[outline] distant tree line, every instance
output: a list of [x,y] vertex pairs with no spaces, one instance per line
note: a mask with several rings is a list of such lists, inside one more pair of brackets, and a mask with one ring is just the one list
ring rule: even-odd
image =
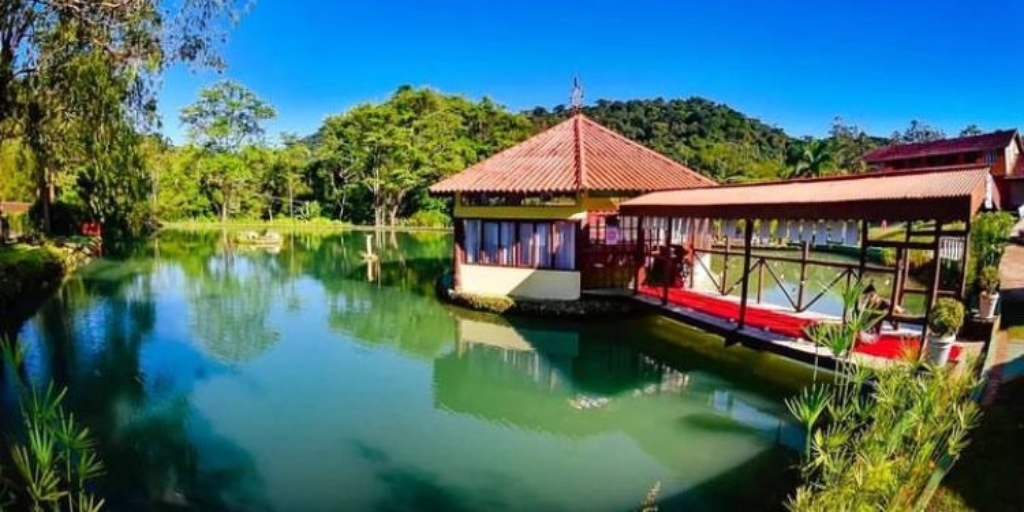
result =
[[[264,126],[277,115],[274,108],[240,83],[224,80],[203,89],[195,103],[181,110],[179,118],[187,133],[185,144],[175,145],[159,136],[130,131],[122,149],[74,172],[59,172],[47,183],[62,208],[106,221],[119,218],[139,231],[151,219],[228,221],[233,219],[326,218],[380,226],[413,225],[443,225],[449,222],[447,201],[427,194],[428,186],[571,116],[571,110],[563,105],[515,113],[487,98],[478,101],[429,89],[401,86],[384,102],[362,104],[327,118],[315,133],[304,138],[285,133],[269,141]],[[943,139],[942,131],[916,121],[888,138],[872,136],[859,127],[836,117],[826,138],[797,138],[722,104],[696,98],[614,101],[600,100],[582,112],[605,126],[719,181],[728,182],[813,177],[866,171],[861,155],[881,145]],[[39,196],[38,157],[22,137],[0,147],[0,192],[6,200]],[[962,131],[967,135],[981,132],[973,124]]]

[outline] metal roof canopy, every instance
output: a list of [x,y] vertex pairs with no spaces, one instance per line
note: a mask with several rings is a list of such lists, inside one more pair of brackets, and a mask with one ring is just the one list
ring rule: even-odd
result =
[[964,166],[884,173],[873,173],[848,176],[722,186],[650,193],[620,204],[620,214],[632,216],[660,216],[727,219],[847,220],[892,221],[935,220],[946,222],[970,220],[984,203],[989,172],[988,167]]

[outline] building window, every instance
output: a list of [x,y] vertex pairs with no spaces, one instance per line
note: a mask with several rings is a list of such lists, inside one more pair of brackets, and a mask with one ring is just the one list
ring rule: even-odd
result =
[[985,153],[985,163],[988,165],[994,165],[998,158],[998,153],[994,151],[990,151]]
[[464,263],[526,268],[540,268],[562,270],[576,270],[576,235],[579,224],[570,221],[538,222],[491,221],[474,219],[463,219]]

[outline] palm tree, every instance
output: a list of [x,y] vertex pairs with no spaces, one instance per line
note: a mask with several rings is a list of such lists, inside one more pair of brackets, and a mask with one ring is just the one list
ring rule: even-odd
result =
[[831,147],[825,140],[815,139],[811,139],[802,143],[797,149],[793,163],[788,176],[790,178],[803,178],[820,177],[833,166],[834,154]]

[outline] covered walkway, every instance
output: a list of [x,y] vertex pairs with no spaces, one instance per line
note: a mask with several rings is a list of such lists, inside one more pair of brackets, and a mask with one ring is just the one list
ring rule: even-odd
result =
[[[818,322],[845,322],[847,311],[816,312],[816,306],[824,297],[844,294],[856,283],[871,284],[875,298],[887,308],[884,331],[854,348],[858,356],[869,361],[890,359],[920,347],[920,332],[935,302],[941,295],[964,299],[971,219],[985,206],[988,174],[985,168],[945,169],[884,173],[649,193],[620,205],[620,217],[634,217],[639,228],[633,293],[643,302],[669,309],[682,319],[747,343],[772,344],[772,348],[813,354],[816,350],[806,339],[806,328]],[[910,274],[911,261],[925,259],[927,267],[914,270],[927,276],[925,283],[914,284]],[[852,256],[844,261],[820,257],[837,251]],[[766,286],[774,289],[775,304],[766,300]],[[779,264],[789,265],[789,277]]]

